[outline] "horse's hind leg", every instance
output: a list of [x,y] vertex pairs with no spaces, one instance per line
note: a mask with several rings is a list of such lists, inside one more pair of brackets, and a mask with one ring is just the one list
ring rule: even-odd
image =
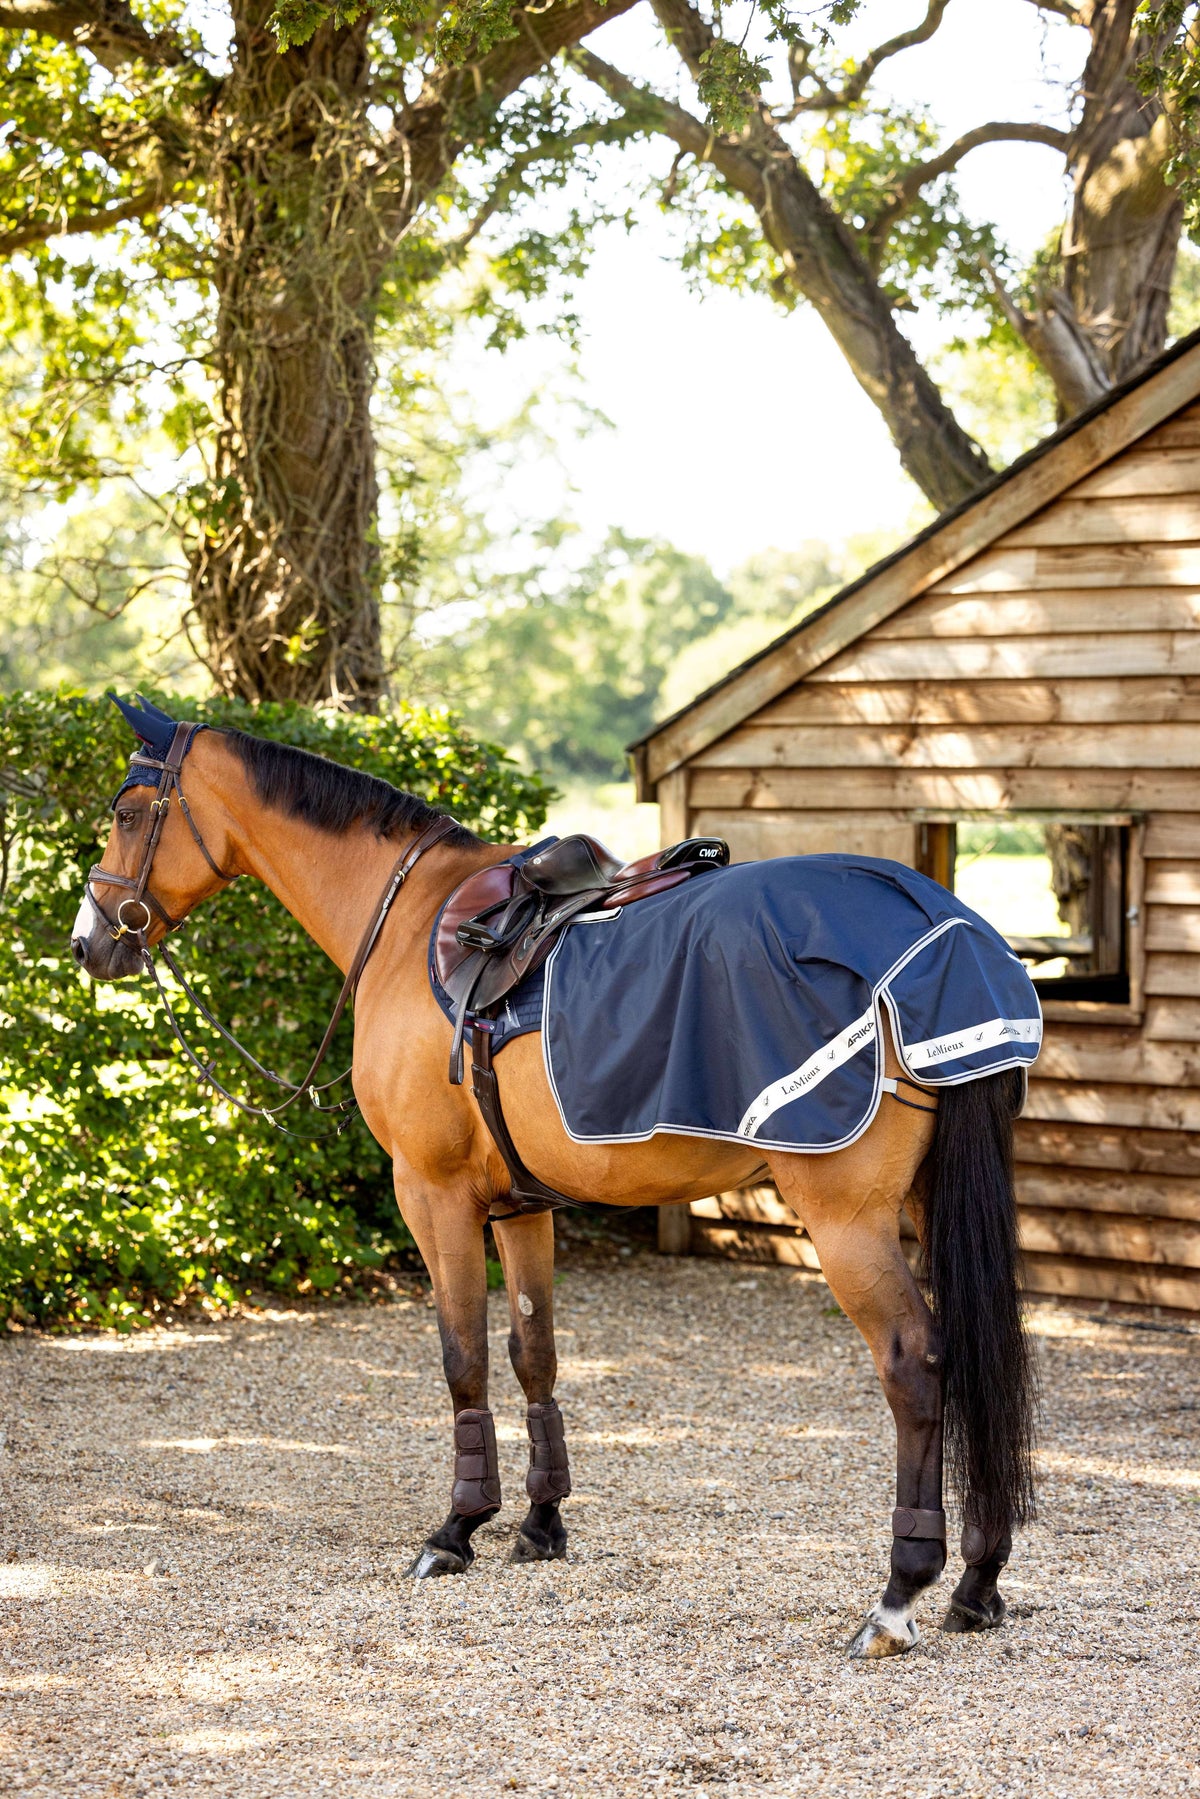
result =
[[800,1217],[814,1243],[829,1288],[868,1344],[897,1427],[897,1476],[890,1578],[880,1601],[872,1608],[848,1648],[853,1658],[874,1658],[903,1652],[917,1640],[913,1614],[919,1595],[940,1577],[946,1558],[944,1514],[942,1510],[942,1406],[941,1355],[935,1325],[899,1247],[899,1215],[932,1133],[932,1117],[893,1107],[849,1150],[822,1157],[772,1156],[769,1165],[783,1195]]
[[554,1395],[557,1371],[553,1311],[554,1229],[552,1212],[540,1212],[495,1222],[493,1228],[504,1272],[509,1299],[511,1326],[508,1352],[526,1399],[531,1458],[525,1486],[531,1502],[513,1550],[512,1561],[524,1562],[562,1559],[566,1554],[567,1532],[560,1515],[560,1505],[571,1489],[563,1423]]

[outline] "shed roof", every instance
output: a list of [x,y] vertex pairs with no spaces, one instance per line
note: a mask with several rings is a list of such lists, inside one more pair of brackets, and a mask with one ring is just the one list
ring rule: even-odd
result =
[[1179,341],[1140,374],[1120,384],[835,595],[829,601],[628,747],[634,758],[639,799],[654,799],[656,782],[735,727],[936,582],[941,580],[1188,404],[1200,398],[1200,333],[1199,329]]

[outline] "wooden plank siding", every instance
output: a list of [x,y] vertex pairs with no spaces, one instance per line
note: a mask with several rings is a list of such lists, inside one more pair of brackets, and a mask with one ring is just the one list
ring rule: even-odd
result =
[[[1104,1238],[1117,1253],[1109,1256],[1037,1248],[1034,1244],[1077,1241],[1088,1248],[1098,1240],[1090,1228],[1092,1221],[1075,1237],[1067,1226],[1040,1234],[1022,1217],[1022,1257],[1024,1282],[1027,1292],[1087,1299],[1104,1299],[1190,1311],[1200,1310],[1200,1270],[1188,1264],[1171,1264],[1158,1260],[1135,1260],[1125,1252],[1131,1247],[1141,1252],[1147,1245],[1132,1242],[1115,1230]],[[714,1255],[751,1263],[775,1263],[819,1271],[820,1263],[814,1246],[799,1228],[692,1217],[690,1225],[691,1253]],[[905,1236],[901,1245],[911,1265],[920,1267],[920,1250],[914,1238]]]
[[808,682],[784,695],[746,722],[764,726],[839,724],[863,726],[1069,724],[1200,722],[1200,676],[1161,675],[1149,677],[1037,680],[991,680],[982,684],[928,678],[877,683],[848,681]]
[[[1095,590],[1087,588],[964,596],[956,592],[939,594],[903,610],[872,633],[872,641],[989,637],[1019,637],[1027,635],[1094,634],[1097,622]],[[1104,600],[1104,635],[1194,630],[1200,622],[1200,591],[1194,588],[1132,587],[1113,590]]]
[[1200,799],[1200,779],[1196,771],[1200,730],[1194,722],[1147,723],[974,725],[902,727],[781,724],[750,722],[695,757],[692,769],[726,768],[871,769],[927,768],[936,770],[1099,769],[1154,771],[1169,769],[1186,771],[1187,781],[1178,784],[1193,805]]
[[1200,671],[1200,643],[1197,632],[1147,630],[1106,635],[1099,628],[1093,635],[1042,633],[1025,637],[938,639],[935,661],[931,639],[905,640],[865,637],[813,672],[809,679],[814,682],[846,682],[928,681],[934,671],[944,680],[1044,680],[1062,678],[1142,676],[1196,676]]
[[735,768],[697,768],[691,776],[690,801],[693,809],[837,810],[847,814],[881,810],[917,812],[1042,812],[1056,814],[1194,811],[1200,798],[1200,779],[1193,770],[1012,768],[841,768],[826,766],[789,769],[754,764]]
[[860,813],[849,819],[844,813],[766,812],[696,808],[689,813],[691,835],[723,837],[729,844],[734,861],[762,860],[773,857],[838,852],[882,857],[913,864],[917,827],[910,818],[890,813]]
[[[726,836],[737,860],[837,850],[915,861],[922,820],[1026,813],[1134,824],[1141,850],[1134,933],[1145,969],[1127,1008],[1055,1002],[1015,1139],[1019,1229],[1031,1291],[1200,1310],[1200,397],[1199,359],[1173,413],[1093,454],[1082,444],[1058,491],[1044,474],[1041,506],[991,502],[992,531],[980,516],[954,522],[837,609],[794,634],[647,742],[642,768],[670,797],[673,832]],[[818,1268],[813,1247],[770,1186],[696,1202],[673,1229],[698,1252]]]

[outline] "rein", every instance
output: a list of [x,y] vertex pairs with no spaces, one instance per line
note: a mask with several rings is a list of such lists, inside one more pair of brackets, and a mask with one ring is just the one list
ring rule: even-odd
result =
[[[306,1094],[317,1111],[326,1114],[352,1114],[358,1107],[353,1097],[322,1104],[319,1096],[343,1083],[353,1071],[350,1067],[326,1083],[313,1084],[347,1006],[354,995],[396,897],[410,873],[425,852],[458,828],[455,819],[444,815],[433,820],[402,852],[391,872],[345,976],[326,1030],[304,1077],[296,1083],[263,1066],[215,1016],[189,983],[165,943],[161,946],[163,961],[194,1007],[254,1070],[289,1095],[274,1107],[251,1103],[231,1092],[215,1076],[213,1064],[203,1062],[187,1042],[145,936],[155,915],[172,931],[179,929],[185,920],[172,918],[147,884],[173,794],[210,869],[228,886],[237,877],[222,870],[210,853],[188,807],[180,781],[180,770],[195,734],[205,727],[187,722],[178,725],[166,755],[162,760],[140,752],[131,757],[131,766],[159,770],[158,793],[151,805],[151,825],[143,844],[141,865],[133,878],[109,871],[98,864],[90,868],[85,891],[115,941],[127,935],[134,939],[142,961],[153,982],[176,1041],[201,1079],[243,1114],[265,1119],[287,1135],[300,1136],[279,1122],[279,1116]],[[129,897],[119,903],[115,928],[91,891],[95,880],[129,890]],[[133,925],[124,919],[126,907],[140,906],[145,917]],[[339,1135],[350,1119],[346,1119],[326,1137]]]

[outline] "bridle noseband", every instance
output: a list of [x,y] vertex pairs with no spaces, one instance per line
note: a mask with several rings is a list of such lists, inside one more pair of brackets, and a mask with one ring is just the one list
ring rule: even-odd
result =
[[[201,1061],[184,1036],[145,935],[156,915],[170,932],[180,929],[185,918],[173,918],[149,888],[150,873],[173,795],[197,845],[213,873],[226,887],[238,877],[221,869],[209,851],[186,803],[179,771],[196,734],[207,727],[194,723],[179,723],[164,758],[160,759],[141,750],[130,756],[130,768],[159,770],[155,800],[151,802],[151,824],[144,840],[138,873],[131,877],[109,871],[97,864],[89,871],[85,892],[115,942],[130,936],[153,981],[176,1040],[200,1078],[240,1112],[265,1119],[289,1135],[297,1135],[279,1122],[278,1116],[306,1094],[318,1112],[349,1115],[358,1107],[353,1097],[323,1104],[321,1095],[345,1082],[351,1069],[318,1086],[313,1085],[347,1005],[354,995],[400,887],[425,852],[459,828],[452,816],[439,815],[417,835],[399,856],[349,967],[318,1050],[301,1082],[293,1082],[267,1069],[216,1018],[182,973],[164,941],[159,947],[167,968],[196,1009],[258,1074],[287,1091],[288,1097],[273,1107],[248,1102],[228,1090],[214,1075],[212,1064]],[[130,891],[118,906],[115,927],[91,890],[96,880]],[[139,905],[144,915],[141,923],[131,924],[124,918],[125,909]],[[349,1120],[347,1115],[334,1133],[339,1134]]]
[[[170,932],[179,929],[185,920],[173,918],[148,887],[153,862],[173,796],[177,797],[180,809],[206,862],[225,886],[237,878],[221,869],[209,851],[189,809],[180,781],[182,765],[194,738],[205,726],[186,722],[177,724],[165,758],[159,759],[141,750],[130,757],[130,768],[159,770],[155,799],[150,803],[151,823],[142,846],[142,858],[137,874],[132,877],[106,870],[99,863],[90,868],[85,890],[92,904],[109,929],[111,938],[133,937],[142,951],[148,951],[144,936],[156,915]],[[130,890],[130,895],[118,904],[115,928],[91,892],[94,881]],[[139,925],[131,925],[123,918],[126,908],[139,905],[145,917]]]

